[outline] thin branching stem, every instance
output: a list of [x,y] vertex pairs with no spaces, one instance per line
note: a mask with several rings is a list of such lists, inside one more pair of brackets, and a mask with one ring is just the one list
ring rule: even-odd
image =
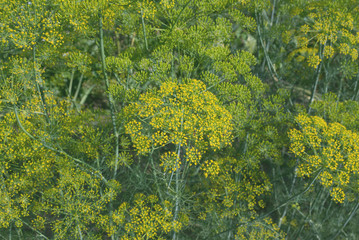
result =
[[114,180],[115,179],[117,174],[118,169],[119,155],[119,135],[116,123],[115,110],[115,108],[113,102],[113,97],[111,93],[109,91],[109,86],[110,86],[106,71],[105,55],[104,46],[103,29],[102,16],[103,15],[99,14],[99,25],[100,45],[100,49],[101,59],[102,69],[104,77],[106,88],[109,103],[110,107],[111,117],[115,139],[115,145],[116,143],[115,150],[115,167],[113,175]]
[[[277,73],[269,56],[267,48],[263,40],[262,35],[259,24],[258,23],[257,30],[259,38],[263,51],[265,55],[265,59],[268,65],[268,69],[270,72],[271,76],[273,79],[274,80],[273,82],[276,86],[276,80],[277,82],[280,78]],[[259,18],[257,12],[256,14],[257,18],[257,22],[259,23]]]
[[308,105],[308,114],[310,114],[311,110],[312,110],[311,105],[314,100],[314,99],[317,89],[320,76],[322,67],[323,65],[323,57],[321,57],[325,54],[323,53],[325,45],[322,45],[319,53],[320,57],[320,61],[321,60],[318,67],[317,67],[315,75],[315,81],[313,86],[311,96]]
[[69,86],[68,94],[68,98],[70,101],[71,97],[73,83],[75,72],[75,70],[77,69],[73,68],[71,74]]
[[[175,181],[176,187],[175,194],[176,192],[175,201],[175,209],[173,221],[173,224],[175,224],[176,219],[177,221],[179,210],[179,173],[180,175],[179,168],[178,164],[179,165],[181,150],[181,143],[179,143],[178,148],[176,163],[176,177]],[[176,232],[175,229],[173,233],[173,238],[171,239],[175,240],[176,238]]]
[[82,73],[79,80],[76,91],[75,93],[72,101],[74,102],[72,103],[75,103],[79,94],[81,87],[84,75],[84,73]]
[[49,238],[48,238],[43,234],[36,229],[34,228],[30,225],[24,221],[21,222],[24,224],[32,230],[36,232],[38,234],[43,238],[47,240],[49,240]]
[[[44,111],[47,124],[50,124],[50,120],[47,108],[47,105],[44,92],[42,86],[38,80],[38,76],[36,68],[37,68],[36,53],[36,46],[33,46],[33,64],[34,64],[33,68],[34,72],[34,78],[35,84],[41,100],[43,111]],[[40,79],[40,76],[39,77]]]
[[79,225],[78,218],[77,221],[77,226],[79,234],[80,240],[83,240],[82,232],[80,226]]
[[142,6],[141,7],[141,18],[143,33],[144,35],[145,47],[148,52],[148,45],[146,33],[146,29],[144,20],[144,16]]
[[[176,178],[175,182],[176,186],[175,193],[175,208],[173,222],[173,227],[174,225],[176,220],[177,220],[179,212],[179,206],[180,202],[179,195],[179,183],[180,169],[181,153],[181,149],[182,141],[180,141],[178,145],[176,163]],[[183,108],[182,108],[181,127],[181,133],[183,130]],[[174,229],[172,239],[174,240],[177,238],[176,233],[176,232]]]
[[337,238],[339,235],[344,229],[348,223],[349,223],[356,213],[359,207],[359,202],[357,198],[357,203],[350,214],[348,218],[344,224],[342,226],[336,233],[332,238],[333,240]]
[[310,114],[311,110],[312,110],[311,105],[314,99],[315,94],[317,90],[320,74],[322,66],[322,63],[320,63],[316,71],[316,78],[313,86],[311,95],[308,105],[308,114]]
[[[184,6],[179,13],[176,18],[173,25],[171,26],[171,30],[173,30],[173,27],[176,26],[176,25],[179,20],[179,19],[183,12],[186,8],[193,0],[189,0]],[[198,18],[198,13],[197,16]]]
[[150,154],[150,160],[152,168],[153,174],[154,174],[155,182],[157,190],[157,191],[159,195],[160,200],[163,202],[164,199],[163,199],[160,186],[159,185],[157,174],[157,171],[154,164],[153,155],[153,150]]
[[354,91],[355,93],[352,99],[354,101],[356,101],[359,94],[359,88],[358,87],[359,83],[358,85],[359,79],[359,72],[357,75],[357,79],[355,85],[355,90]]
[[340,80],[340,83],[337,96],[337,101],[336,102],[338,103],[341,97],[342,93],[344,79],[343,76]]
[[[289,194],[291,195],[293,192],[293,191],[295,184],[297,176],[297,172],[295,169],[295,171],[292,182]],[[288,205],[286,205],[283,213],[281,217],[280,218],[278,225],[279,229],[281,226],[282,222],[286,215],[288,207]]]

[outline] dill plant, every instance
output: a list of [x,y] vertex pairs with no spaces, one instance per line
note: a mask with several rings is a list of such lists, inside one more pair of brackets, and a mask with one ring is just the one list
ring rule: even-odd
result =
[[[279,239],[318,238],[346,236],[345,229],[351,227],[357,208],[357,118],[352,113],[357,111],[356,101],[340,102],[344,97],[356,100],[358,86],[352,79],[357,72],[357,8],[351,8],[353,1],[347,0],[326,4],[322,1],[238,1],[226,0],[202,1],[192,0],[130,1],[98,0],[74,1],[64,0],[0,1],[0,79],[1,114],[0,125],[0,236],[4,238],[75,239]],[[341,79],[337,97],[333,94],[324,95],[323,101],[316,101],[317,91],[324,93],[337,86],[327,69],[336,64],[341,64],[334,72]],[[313,80],[313,88],[305,84],[297,87],[285,79],[295,76],[289,71],[295,69],[313,71],[308,75],[293,71],[301,79]],[[306,106],[297,104],[291,94],[300,87],[309,88]],[[256,37],[256,47],[245,50],[251,35]],[[341,217],[341,221],[334,224],[330,217]],[[350,91],[350,80],[354,85],[354,91]],[[268,78],[265,84],[259,77]]]

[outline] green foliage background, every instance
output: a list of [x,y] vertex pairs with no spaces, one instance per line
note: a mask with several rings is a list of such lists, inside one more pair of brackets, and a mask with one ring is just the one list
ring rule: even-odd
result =
[[357,239],[359,235],[357,211],[359,207],[359,96],[358,50],[359,6],[356,0],[201,0],[31,0],[0,0],[0,238],[8,239]]

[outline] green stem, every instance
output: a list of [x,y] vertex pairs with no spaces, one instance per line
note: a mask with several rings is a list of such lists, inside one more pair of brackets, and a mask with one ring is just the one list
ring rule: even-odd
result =
[[337,238],[342,231],[343,231],[346,226],[354,216],[356,213],[359,207],[359,200],[357,203],[350,214],[348,218],[344,224],[342,226],[336,233],[333,237],[332,240],[333,238],[333,240]]
[[[278,225],[279,229],[280,228],[283,220],[287,213],[288,205],[286,205],[283,213],[281,217],[280,218]],[[292,183],[289,194],[291,195],[293,191],[295,184],[297,175],[296,170],[293,178]]]
[[311,97],[309,101],[308,108],[308,114],[310,114],[311,110],[311,105],[314,99],[314,97],[316,93],[318,85],[320,75],[322,66],[323,64],[323,57],[321,55],[322,55],[324,50],[323,50],[325,46],[323,46],[321,47],[322,51],[319,53],[320,55],[321,63],[320,61],[319,65],[316,70],[316,77],[315,82],[312,89]]
[[318,68],[317,67],[316,75],[316,79],[314,85],[312,89],[311,97],[309,101],[308,108],[308,114],[310,113],[312,109],[311,110],[311,105],[314,99],[315,94],[317,90],[319,79],[321,69],[322,65],[322,64],[321,62]]
[[159,197],[161,200],[162,203],[164,199],[163,200],[162,194],[160,190],[159,183],[158,184],[158,179],[156,170],[153,159],[153,150],[150,154],[150,160],[153,171],[154,176],[155,178],[155,182],[157,189],[158,195],[159,193]]
[[[181,10],[177,17],[176,18],[173,25],[171,27],[171,31],[172,31],[174,26],[176,26],[177,22],[178,22],[180,17],[185,9],[193,0],[189,0],[184,6]],[[197,15],[196,15],[197,17],[199,16]]]
[[82,232],[80,226],[79,225],[78,218],[77,221],[77,226],[79,234],[80,240],[83,240]]
[[298,237],[301,233],[307,224],[309,223],[310,227],[311,226],[316,237],[316,239],[320,239],[320,237],[318,233],[318,230],[315,223],[314,222],[310,217],[311,214],[309,213],[306,215],[298,209],[294,209],[304,218],[303,223],[299,232],[297,233],[295,238],[293,239],[298,239]]
[[109,82],[106,71],[105,55],[104,48],[103,31],[102,16],[103,15],[99,14],[99,25],[100,45],[101,61],[102,65],[102,69],[104,77],[108,99],[110,107],[111,116],[114,134],[115,136],[115,145],[116,143],[115,150],[115,167],[113,177],[115,180],[117,174],[119,157],[119,134],[117,130],[115,114],[115,108],[113,104],[113,97],[111,93],[109,91]]
[[12,240],[12,225],[10,222],[9,233],[9,240]]
[[43,238],[47,240],[49,240],[49,238],[48,238],[40,232],[34,228],[30,225],[23,221],[22,221],[25,225],[34,231],[38,234]]
[[[176,162],[176,177],[175,184],[176,182],[175,199],[175,209],[173,221],[173,227],[174,225],[176,220],[177,220],[179,212],[180,207],[179,206],[180,202],[179,195],[179,179],[180,171],[179,162],[181,159],[181,142],[182,144],[181,140],[179,144],[178,143],[178,148]],[[181,132],[183,132],[183,108],[182,108],[181,127]],[[176,240],[177,236],[176,237],[176,232],[174,229],[172,239],[175,240]]]
[[82,84],[84,74],[82,73],[80,77],[79,81],[75,94],[73,98],[73,102],[75,103],[79,94],[80,89]]
[[144,19],[143,14],[142,5],[141,7],[141,18],[143,31],[145,43],[146,50],[148,51],[148,44],[146,35],[146,31]]
[[265,45],[262,36],[259,24],[259,18],[257,13],[256,11],[256,15],[258,24],[257,29],[259,38],[263,51],[265,55],[265,58],[263,63],[267,61],[268,69],[270,72],[272,79],[273,77],[273,82],[276,88],[277,86],[277,82],[280,78],[277,73],[270,58],[268,53],[269,45],[268,43],[266,47]]
[[[179,143],[177,156],[176,163],[176,177],[175,184],[176,182],[176,187],[175,194],[176,192],[175,199],[175,209],[173,221],[173,224],[174,226],[176,219],[177,221],[179,209],[179,173],[180,175],[179,170],[178,164],[180,160],[180,155],[181,143]],[[176,232],[175,229],[173,233],[173,238],[171,239],[175,240],[176,238]]]
[[359,72],[357,75],[357,78],[355,86],[355,90],[354,91],[355,93],[352,99],[354,101],[356,101],[357,97],[359,93],[358,84],[359,86],[358,81],[359,83]]
[[70,83],[69,85],[68,98],[70,101],[72,89],[74,77],[75,72],[75,68],[73,68],[71,74]]
[[340,79],[340,83],[338,92],[337,103],[339,102],[342,92],[344,78],[343,77]]
[[49,125],[50,124],[50,120],[49,115],[47,109],[47,105],[45,97],[43,90],[43,88],[40,83],[37,79],[38,77],[36,69],[36,48],[37,47],[33,46],[33,54],[34,72],[34,79],[37,90],[40,96],[41,101],[42,103],[42,107],[45,114],[46,121]]

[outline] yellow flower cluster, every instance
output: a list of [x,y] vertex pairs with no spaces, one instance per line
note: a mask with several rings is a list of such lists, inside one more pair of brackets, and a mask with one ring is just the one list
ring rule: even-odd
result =
[[169,9],[174,7],[175,5],[175,0],[161,0],[160,5],[164,7],[165,9]]
[[298,46],[301,48],[307,47],[307,46],[309,42],[309,40],[305,37],[297,37]]
[[35,228],[35,229],[42,230],[45,228],[45,219],[41,216],[37,216],[36,218],[32,220],[32,223]]
[[164,171],[174,172],[181,167],[181,162],[179,158],[178,159],[178,154],[175,152],[167,152],[161,155],[161,161],[160,166],[164,168]]
[[319,56],[317,55],[310,55],[308,59],[308,64],[310,67],[317,68],[318,65],[320,64],[321,60]]
[[335,52],[334,48],[332,46],[328,45],[329,46],[325,46],[324,51],[324,55],[326,58],[330,58],[333,57],[333,56]]
[[255,208],[258,207],[264,208],[264,203],[261,197],[270,192],[271,186],[269,180],[261,169],[260,165],[253,164],[249,165],[247,160],[243,158],[239,159],[228,157],[205,162],[203,168],[203,174],[207,181],[207,185],[204,181],[198,188],[205,189],[208,191],[201,193],[196,202],[200,203],[196,207],[200,213],[199,218],[203,220],[215,213],[215,218],[226,219],[231,219],[246,212],[248,217],[253,217],[257,215]]
[[23,89],[24,85],[22,82],[15,82],[15,84],[12,80],[14,79],[6,79],[6,82],[11,82],[11,85],[5,84],[1,86],[0,87],[0,98],[2,102],[7,102],[12,104],[16,104],[19,100],[19,98]]
[[208,160],[204,162],[204,166],[203,167],[204,171],[204,175],[206,178],[209,177],[214,178],[214,180],[219,173],[220,169],[218,162],[212,160]]
[[69,23],[70,27],[71,25],[75,31],[84,34],[93,33],[95,31],[90,23],[93,18],[97,18],[99,13],[101,13],[103,17],[103,25],[104,29],[112,29],[114,26],[116,18],[121,15],[121,13],[124,9],[123,5],[127,4],[112,4],[112,2],[108,0],[86,0],[82,1],[60,0],[55,1],[58,6],[60,10],[60,14],[62,17],[64,22]]
[[39,44],[39,40],[50,44],[52,48],[57,48],[63,44],[64,35],[61,32],[59,14],[48,10],[48,4],[43,0],[41,1],[36,1],[11,4],[6,4],[2,10],[4,14],[0,20],[5,24],[1,27],[5,34],[2,40],[3,43],[7,43],[12,42],[15,46],[17,48],[23,49],[23,51],[32,49],[34,45]]
[[124,109],[124,112],[129,112],[131,116],[135,116],[135,119],[129,119],[125,126],[126,134],[129,134],[133,142],[134,146],[139,153],[144,154],[150,151],[150,147],[155,148],[162,147],[170,143],[179,144],[183,147],[195,147],[195,149],[188,151],[187,161],[197,165],[198,158],[202,153],[210,148],[215,149],[231,144],[231,136],[232,126],[230,113],[223,107],[220,104],[215,96],[206,90],[206,86],[199,80],[190,79],[186,83],[178,84],[173,81],[164,82],[158,91],[151,91],[141,95],[138,102],[132,104]]
[[116,231],[117,227],[111,224],[110,217],[106,214],[102,214],[105,209],[105,206],[116,197],[119,183],[114,180],[111,180],[110,188],[106,188],[101,195],[100,192],[100,180],[93,175],[77,169],[69,162],[64,161],[65,167],[59,170],[60,177],[57,186],[45,192],[46,199],[48,202],[46,207],[41,210],[52,214],[59,217],[58,220],[53,223],[53,229],[56,239],[79,238],[81,235],[81,231],[84,236],[88,229],[88,225],[94,225],[100,229],[103,229],[108,235],[112,235]]
[[121,239],[162,239],[161,235],[168,233],[172,230],[178,231],[182,228],[182,224],[180,222],[176,221],[173,222],[173,215],[171,211],[171,205],[168,201],[164,201],[163,206],[158,203],[158,199],[155,195],[150,195],[146,197],[144,194],[135,194],[134,205],[133,207],[127,206],[125,212],[126,210],[129,220],[125,224],[124,228],[125,232]]
[[296,116],[296,121],[299,126],[299,130],[295,129],[291,129],[289,133],[290,143],[291,141],[290,150],[301,159],[298,169],[298,176],[303,177],[305,176],[310,177],[316,172],[321,171],[318,179],[323,186],[330,189],[332,197],[334,201],[342,203],[345,198],[345,190],[349,190],[349,184],[356,178],[359,173],[359,163],[358,159],[359,153],[359,135],[347,129],[342,125],[338,123],[332,123],[328,124],[321,118],[316,116],[312,117],[303,114]]
[[84,54],[79,51],[72,51],[74,52],[67,53],[65,54],[66,64],[68,67],[73,68],[77,68],[80,72],[84,73],[88,71],[89,70],[89,66],[92,62],[91,57],[86,54]]
[[197,165],[200,161],[202,158],[202,156],[201,151],[200,151],[197,149],[193,147],[189,149],[187,149],[186,156],[187,163],[188,161],[190,165]]
[[247,240],[261,239],[266,240],[273,239],[282,239],[282,240],[286,239],[284,233],[280,231],[279,227],[274,223],[273,222],[271,218],[264,218],[266,219],[260,221],[256,221],[253,223],[247,225],[243,225],[237,228],[237,232],[234,239],[238,240],[249,239]]
[[142,135],[138,135],[140,136],[137,136],[135,141],[134,142],[134,148],[138,150],[138,154],[141,155],[147,154],[149,152],[151,145],[151,141],[149,137]]
[[311,12],[310,16],[315,20],[313,28],[318,34],[318,38],[321,44],[325,44],[328,40],[334,43],[336,42],[341,28],[353,28],[353,19],[351,15],[337,10],[337,9],[330,7],[327,11],[321,6],[322,9],[316,9],[320,11],[315,12]]
[[[41,100],[38,96],[28,100],[18,111],[18,117],[23,127],[33,138],[29,137],[25,132],[20,129],[14,113],[9,111],[0,121],[0,169],[2,176],[7,176],[0,179],[0,184],[5,187],[0,190],[0,227],[7,228],[12,221],[21,228],[23,218],[29,216],[30,207],[34,217],[29,219],[34,229],[42,230],[49,220],[44,218],[44,212],[59,218],[52,226],[57,239],[78,238],[78,228],[85,233],[89,224],[97,224],[109,233],[114,231],[114,226],[109,226],[109,220],[102,213],[109,201],[113,200],[120,188],[120,184],[114,180],[110,181],[109,187],[102,188],[101,195],[99,190],[101,182],[96,172],[80,170],[79,166],[70,158],[50,150],[48,146],[55,148],[59,146],[66,148],[67,144],[71,144],[70,149],[76,153],[96,160],[99,142],[98,138],[102,133],[75,123],[78,117],[70,115],[69,106],[66,101],[57,101],[45,91],[45,98],[50,121],[52,137],[48,132],[49,126],[46,122]],[[40,202],[37,195],[41,192]],[[74,137],[78,140],[74,143]]]
[[334,187],[331,191],[331,193],[330,194],[334,201],[341,203],[343,203],[345,199],[345,194],[342,188],[338,187]]
[[350,48],[348,44],[346,43],[341,43],[339,47],[339,49],[340,53],[345,55],[349,54],[350,50]]
[[143,18],[149,19],[153,19],[157,11],[157,9],[154,2],[150,0],[143,0],[142,3],[140,2],[137,3],[138,7],[138,13],[140,13]]
[[352,61],[354,61],[358,59],[358,50],[354,48],[352,50],[351,48],[350,55],[352,57]]
[[152,136],[153,142],[155,147],[160,146],[158,147],[164,146],[169,142],[168,135],[166,133],[159,131],[155,132]]
[[[310,67],[316,68],[323,59],[320,55],[317,55],[321,48],[324,47],[323,54],[325,58],[332,58],[335,52],[345,55],[350,55],[354,62],[358,57],[357,49],[355,47],[359,42],[358,34],[355,29],[356,22],[357,20],[354,15],[355,11],[348,11],[347,6],[338,6],[335,1],[333,2],[314,2],[308,1],[299,8],[294,4],[291,15],[294,16],[304,9],[310,10],[306,17],[311,20],[308,21],[304,20],[304,24],[299,29],[296,34],[296,26],[291,30],[286,31],[282,33],[282,38],[284,43],[288,44],[291,39],[296,39],[299,49],[295,50],[291,53],[306,52],[310,54],[302,54],[297,60],[301,60],[306,59],[309,66]],[[315,54],[311,54],[312,53],[314,49]]]

